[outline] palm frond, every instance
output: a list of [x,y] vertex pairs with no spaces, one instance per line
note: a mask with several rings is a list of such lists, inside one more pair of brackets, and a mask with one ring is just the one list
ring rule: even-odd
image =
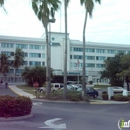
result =
[[0,6],[3,6],[4,4],[4,0],[0,0]]

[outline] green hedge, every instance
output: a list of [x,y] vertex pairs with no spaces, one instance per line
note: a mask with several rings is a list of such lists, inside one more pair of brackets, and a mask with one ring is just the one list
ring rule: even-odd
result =
[[20,97],[14,97],[6,95],[7,96],[0,96],[0,117],[6,117],[6,118],[10,117],[14,117],[23,116],[27,115],[31,113],[32,106],[32,102],[30,98],[22,96]]
[[108,94],[106,93],[104,94],[102,94],[102,99],[104,100],[108,100]]
[[118,95],[120,96],[114,96],[114,100],[117,101],[129,101],[130,99],[128,96],[124,96]]
[[78,92],[74,90],[69,90],[67,94],[67,99],[71,101],[78,101],[82,100],[82,96],[81,92]]

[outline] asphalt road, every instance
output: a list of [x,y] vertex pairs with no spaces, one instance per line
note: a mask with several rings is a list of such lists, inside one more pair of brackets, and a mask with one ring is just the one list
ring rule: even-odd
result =
[[19,96],[13,92],[8,88],[7,89],[3,86],[1,87],[0,85],[0,95],[6,95],[15,96]]
[[[122,118],[126,121],[130,120],[130,104],[116,105],[92,105],[85,103],[57,103],[49,102],[33,101],[33,107],[32,109],[33,117],[25,120],[13,121],[0,121],[0,130],[43,130],[71,130],[119,130],[117,124],[119,119]],[[6,92],[4,93],[9,94],[13,95],[12,91],[8,89],[0,89],[0,94]],[[123,128],[126,129],[130,129],[130,128]],[[47,128],[47,127],[51,127],[52,128]],[[42,128],[39,127],[44,127]]]

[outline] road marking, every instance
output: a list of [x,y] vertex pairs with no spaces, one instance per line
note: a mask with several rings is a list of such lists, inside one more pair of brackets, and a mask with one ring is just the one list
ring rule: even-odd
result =
[[66,129],[66,124],[65,123],[61,124],[54,124],[55,121],[62,120],[62,118],[53,118],[55,119],[51,119],[44,122],[46,126],[42,127],[38,127],[41,128],[50,128],[55,130],[59,130]]
[[42,104],[42,102],[33,102],[33,105],[41,106]]

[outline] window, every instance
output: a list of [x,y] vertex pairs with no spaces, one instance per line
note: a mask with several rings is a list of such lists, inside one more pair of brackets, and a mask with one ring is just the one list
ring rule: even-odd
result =
[[29,56],[30,57],[36,58],[41,57],[41,54],[39,53],[30,53]]
[[104,66],[104,64],[96,64],[96,67],[99,68],[103,68]]
[[16,44],[16,48],[24,49],[28,49],[28,45],[26,44]]
[[28,61],[24,61],[24,65],[28,65]]
[[102,60],[102,61],[106,60],[106,57],[102,56],[96,56],[96,60]]
[[45,62],[42,62],[42,66],[45,66]]
[[1,43],[1,47],[6,48],[14,48],[14,44],[12,43]]
[[12,74],[14,73],[14,69],[9,69],[9,73]]
[[83,48],[74,48],[74,51],[81,52],[83,52]]
[[8,60],[9,65],[13,65],[13,60]]
[[35,66],[36,65],[41,65],[41,62],[39,61],[29,61],[29,65]]
[[74,59],[78,59],[79,56],[78,55],[74,55]]
[[42,53],[42,58],[45,58],[45,53]]
[[29,49],[33,49],[40,50],[41,49],[41,45],[29,45]]
[[85,51],[88,52],[95,52],[95,49],[91,48],[86,48]]
[[86,56],[86,59],[89,60],[95,60],[95,56]]
[[72,55],[70,55],[70,59],[72,59]]
[[127,54],[126,53],[126,51],[124,50],[119,50],[116,52],[121,53]]
[[70,62],[70,67],[83,67],[83,63],[76,64],[78,63],[76,62],[77,63],[72,62]]
[[42,50],[45,50],[45,46],[43,44],[42,46]]
[[70,47],[70,51],[72,51],[72,49],[74,48]]
[[74,55],[74,59],[83,59],[83,56],[79,55]]
[[115,54],[116,52],[116,50],[112,50],[108,49],[107,52],[107,53],[111,54]]
[[22,73],[23,69],[16,69],[16,73]]
[[95,67],[95,64],[93,63],[86,63],[86,67]]
[[105,49],[96,49],[96,52],[99,53],[105,53]]
[[1,51],[1,53],[8,55],[6,56],[11,56],[11,52],[6,51]]
[[24,52],[24,57],[28,57],[28,53],[26,52]]

